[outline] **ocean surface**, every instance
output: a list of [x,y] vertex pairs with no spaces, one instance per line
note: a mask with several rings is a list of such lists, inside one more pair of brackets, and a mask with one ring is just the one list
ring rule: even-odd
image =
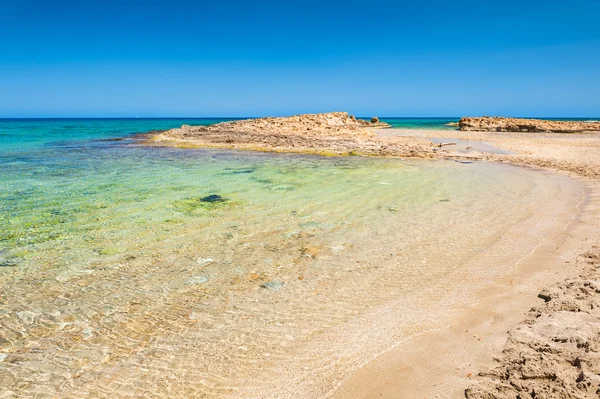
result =
[[[493,163],[312,156],[212,150],[191,150],[140,146],[130,135],[188,124],[216,123],[220,119],[38,119],[34,120],[0,120],[0,378],[4,397],[116,398],[204,397],[209,398],[312,398],[324,396],[360,365],[416,334],[446,325],[457,312],[476,301],[478,292],[506,274],[567,217],[584,195],[582,186],[568,177]],[[385,119],[396,126],[439,127],[451,119]]]

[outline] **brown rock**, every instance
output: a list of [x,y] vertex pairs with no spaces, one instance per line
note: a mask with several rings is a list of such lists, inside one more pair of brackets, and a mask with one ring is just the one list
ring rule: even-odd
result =
[[353,118],[346,112],[334,112],[322,114],[309,114],[275,118],[260,118],[227,122],[204,126],[184,126],[162,132],[145,135],[147,145],[165,145],[189,148],[233,148],[260,151],[315,153],[322,155],[339,155],[358,154],[365,156],[440,157],[428,140],[405,137],[390,137],[379,135],[375,129],[391,127],[385,122],[370,123],[370,121]]
[[507,132],[544,132],[565,133],[584,132],[595,131],[600,132],[600,122],[566,121],[555,121],[534,119],[493,117],[483,116],[485,117],[463,117],[459,122],[459,129],[462,131],[484,131]]

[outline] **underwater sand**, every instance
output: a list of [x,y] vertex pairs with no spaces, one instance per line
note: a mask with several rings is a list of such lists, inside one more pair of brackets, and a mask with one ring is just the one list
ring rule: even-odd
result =
[[[478,162],[345,158],[157,148],[109,144],[58,150],[51,146],[39,151],[2,157],[0,188],[0,386],[6,387],[0,397],[129,398],[199,397],[212,398],[315,398],[329,394],[357,367],[415,335],[444,326],[477,300],[480,291],[509,272],[573,211],[586,195],[582,184],[568,177],[506,165]],[[219,195],[223,201],[201,201],[209,195]]]

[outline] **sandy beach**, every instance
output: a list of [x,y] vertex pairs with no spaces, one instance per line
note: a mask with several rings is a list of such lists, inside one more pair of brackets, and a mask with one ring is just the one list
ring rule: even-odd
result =
[[152,136],[150,144],[184,147],[207,147],[249,149],[263,151],[302,152],[336,155],[352,155],[445,158],[507,163],[534,168],[541,173],[558,173],[570,176],[586,185],[587,196],[546,240],[518,262],[513,271],[479,293],[478,299],[445,327],[420,334],[384,353],[353,372],[328,396],[336,398],[418,398],[515,398],[593,398],[600,394],[600,359],[597,354],[600,343],[600,286],[598,282],[600,263],[600,133],[557,133],[487,132],[448,130],[376,129],[363,126],[348,130],[337,126],[332,134],[327,136],[328,129],[306,136],[304,128],[281,132],[266,129],[248,134],[240,123],[224,134],[222,129],[204,130],[199,134],[186,127]]
[[600,267],[600,181],[600,133],[580,134],[485,132],[434,130],[390,129],[381,131],[381,135],[417,139],[443,139],[448,142],[455,141],[467,157],[488,144],[511,154],[483,153],[480,159],[557,170],[584,181],[589,191],[589,198],[581,207],[576,217],[542,247],[538,248],[520,263],[517,273],[504,279],[494,292],[486,292],[486,298],[473,307],[446,329],[424,334],[369,363],[355,373],[332,397],[368,398],[373,397],[396,398],[422,397],[457,398],[526,398],[544,397],[553,398],[596,398],[600,393],[600,375],[598,350],[600,343],[599,271]]

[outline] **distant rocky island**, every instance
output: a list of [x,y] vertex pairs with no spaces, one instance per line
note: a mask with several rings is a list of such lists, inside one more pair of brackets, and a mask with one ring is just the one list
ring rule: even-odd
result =
[[370,121],[358,119],[346,112],[329,112],[331,113],[307,114],[285,117],[267,117],[226,122],[205,126],[194,126],[186,125],[173,129],[148,135],[147,144],[200,148],[231,148],[249,150],[310,153],[329,155],[405,156],[418,157],[435,157],[437,149],[430,141],[412,138],[380,137],[377,133],[378,129],[392,127],[374,116]]
[[485,117],[462,117],[458,123],[459,130],[464,131],[482,131],[505,132],[543,132],[564,133],[587,132],[600,132],[600,122],[570,121],[561,121],[534,119],[495,117],[483,116]]
[[374,135],[368,128],[387,128],[392,126],[380,121],[378,117],[373,117],[370,121],[359,119],[345,112],[332,112],[316,114],[305,114],[286,117],[265,117],[226,122],[203,126],[196,126],[184,125],[180,128],[167,131],[169,135],[180,137],[194,137],[204,133],[219,133],[233,132],[264,135],[269,134],[300,135],[305,136],[330,136],[341,137],[350,136],[354,137],[359,136],[369,137]]

